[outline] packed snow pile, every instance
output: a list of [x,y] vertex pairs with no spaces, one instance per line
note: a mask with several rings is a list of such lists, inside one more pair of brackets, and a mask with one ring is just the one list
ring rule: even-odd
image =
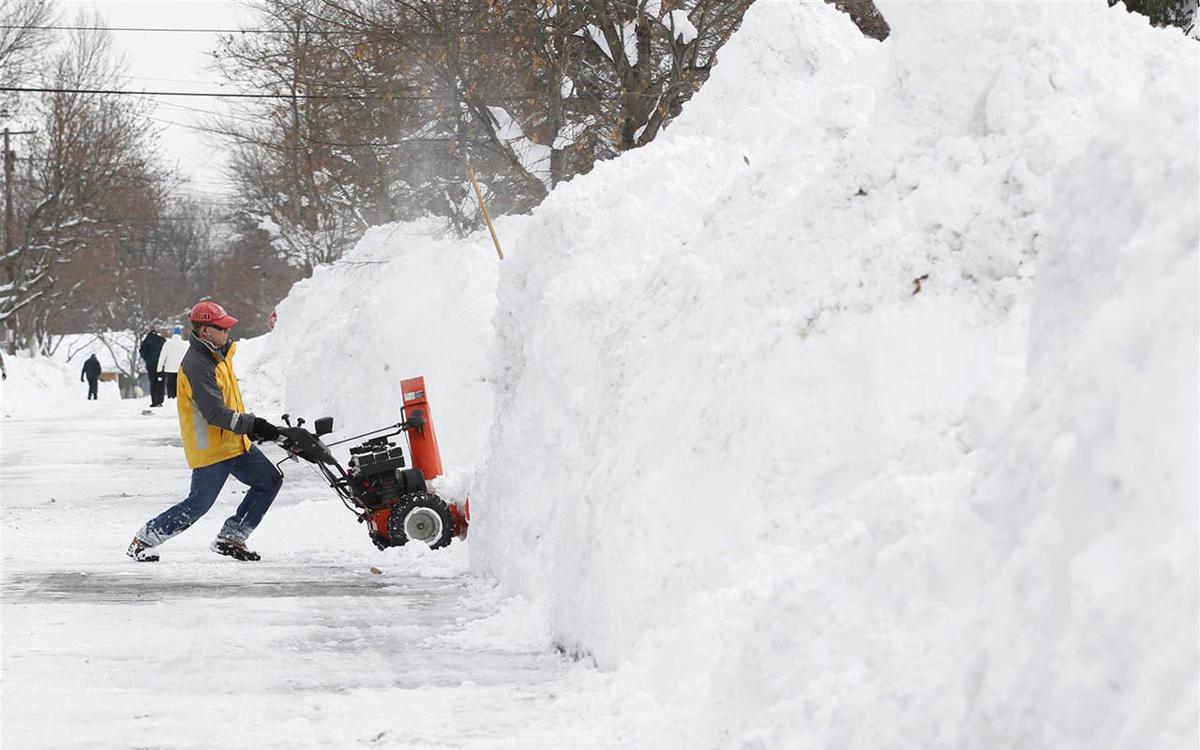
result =
[[374,427],[399,413],[399,378],[424,373],[447,467],[472,498],[471,565],[542,609],[560,648],[603,666],[662,723],[644,727],[646,746],[699,747],[1169,747],[1195,744],[1197,732],[1197,411],[1198,79],[1195,43],[1100,1],[1089,4],[881,4],[894,36],[883,45],[862,38],[846,18],[823,3],[755,3],[706,86],[658,141],[558,187],[532,215],[501,224],[509,258],[497,269],[486,235],[462,243],[423,236],[424,227],[386,227],[370,233],[352,257],[296,287],[248,380],[293,413],[330,413],[352,428]]
[[1197,67],[1194,42],[1102,5],[888,4],[893,41],[875,46],[824,4],[758,3],[705,88],[662,139],[554,192],[515,243],[498,291],[498,412],[481,490],[472,496],[474,565],[542,601],[563,646],[616,669],[660,703],[685,746],[1179,746],[1196,734]]
[[285,412],[310,420],[326,415],[335,417],[336,437],[345,437],[401,421],[401,379],[425,375],[448,476],[441,484],[456,494],[470,481],[470,469],[481,463],[493,406],[488,363],[497,274],[494,252],[487,237],[464,243],[442,238],[436,224],[388,225],[371,230],[349,255],[333,266],[318,268],[313,277],[296,285],[277,310],[278,321],[272,334],[254,342],[253,361],[239,361],[239,376],[249,409],[274,422]]
[[1063,747],[1187,747],[1197,742],[1198,501],[1200,316],[1197,152],[1196,65],[1193,51],[1190,80],[1150,77],[1137,108],[1115,107],[1106,112],[1109,128],[1091,136],[1082,153],[1058,170],[1040,249],[1025,388],[1017,408],[991,450],[972,502],[982,528],[970,536],[988,567],[977,644],[971,651],[974,738],[983,746],[1011,744]]

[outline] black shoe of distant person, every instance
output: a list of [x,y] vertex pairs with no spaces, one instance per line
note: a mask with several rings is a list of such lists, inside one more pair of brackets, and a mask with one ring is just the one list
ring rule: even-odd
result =
[[210,548],[219,554],[231,557],[240,561],[259,561],[260,557],[258,553],[250,550],[242,543],[218,538],[213,541]]

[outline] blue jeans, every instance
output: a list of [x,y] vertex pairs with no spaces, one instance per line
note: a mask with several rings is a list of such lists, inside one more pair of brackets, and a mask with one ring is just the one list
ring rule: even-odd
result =
[[243,542],[260,522],[281,488],[283,476],[255,445],[247,453],[212,465],[193,470],[190,493],[188,497],[145,524],[135,537],[150,546],[156,546],[187,529],[209,511],[230,475],[250,487],[233,516],[226,520],[217,538]]

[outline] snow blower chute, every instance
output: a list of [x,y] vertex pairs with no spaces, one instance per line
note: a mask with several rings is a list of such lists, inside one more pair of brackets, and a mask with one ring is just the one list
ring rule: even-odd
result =
[[[333,417],[316,419],[313,431],[305,430],[303,418],[292,424],[290,416],[285,414],[277,443],[289,453],[278,465],[289,459],[301,458],[313,464],[359,521],[367,524],[371,540],[380,550],[418,540],[434,549],[447,546],[454,537],[465,538],[469,521],[469,505],[441,499],[427,483],[443,473],[440,454],[422,376],[402,381],[402,422],[327,444],[320,437],[333,432]],[[342,466],[328,448],[368,438],[349,449],[351,457],[346,467]],[[391,439],[401,435],[407,438],[413,466],[407,467],[403,448]]]

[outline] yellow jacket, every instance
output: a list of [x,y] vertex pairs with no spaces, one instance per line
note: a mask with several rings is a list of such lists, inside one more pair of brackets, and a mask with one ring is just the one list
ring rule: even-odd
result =
[[196,469],[245,454],[251,445],[248,435],[253,427],[254,415],[245,411],[239,386],[232,367],[232,359],[237,347],[232,341],[219,351],[193,335],[189,341],[189,348],[180,365],[177,383],[177,406],[183,446],[189,467]]

